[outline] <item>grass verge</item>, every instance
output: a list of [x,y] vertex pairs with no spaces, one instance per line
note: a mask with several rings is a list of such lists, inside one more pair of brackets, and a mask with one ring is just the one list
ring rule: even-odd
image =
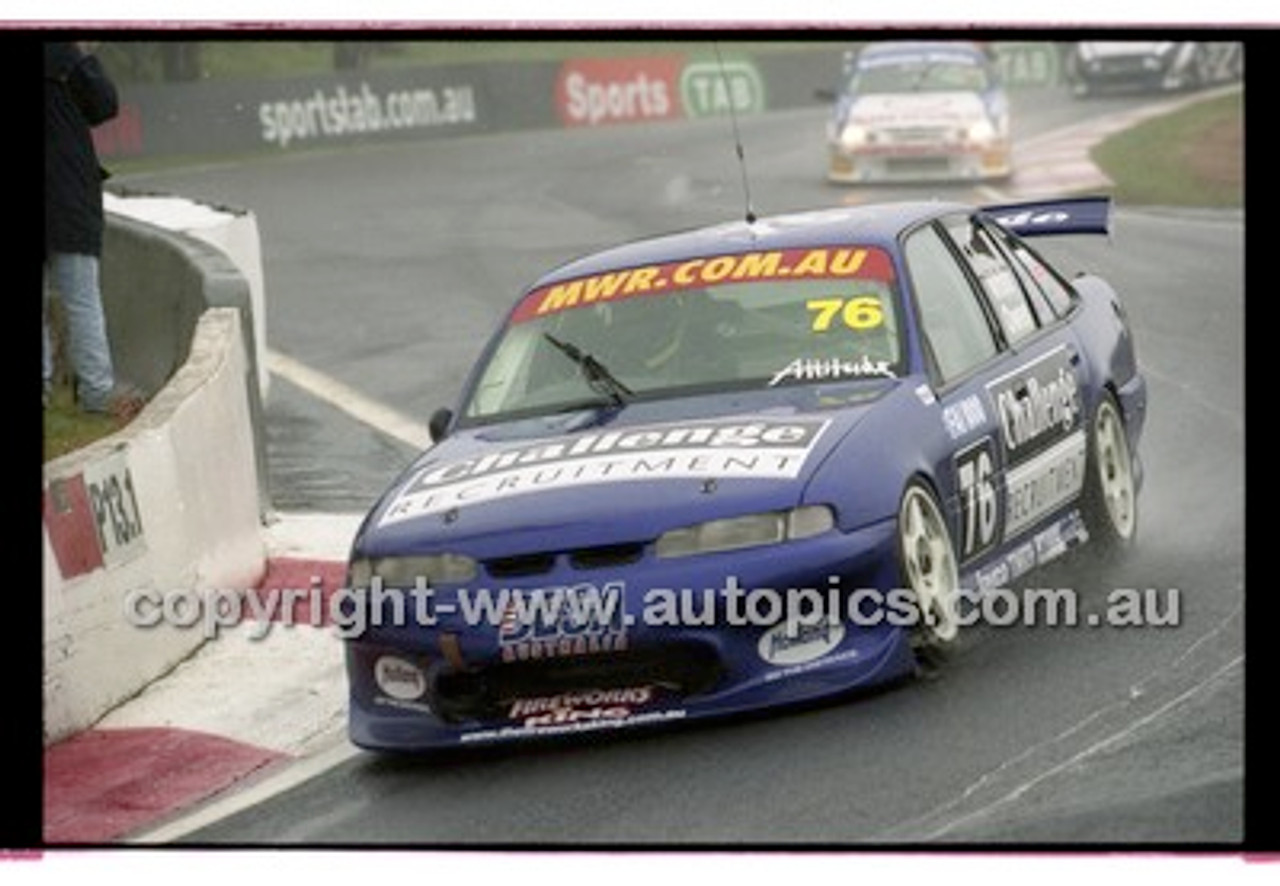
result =
[[108,415],[85,413],[77,408],[70,385],[62,384],[54,387],[50,403],[44,408],[44,422],[43,457],[46,462],[83,447],[124,427],[128,422]]
[[1243,90],[1196,103],[1174,113],[1158,117],[1109,138],[1091,151],[1093,162],[1115,183],[1114,198],[1125,205],[1145,205],[1207,207],[1242,207],[1244,189]]

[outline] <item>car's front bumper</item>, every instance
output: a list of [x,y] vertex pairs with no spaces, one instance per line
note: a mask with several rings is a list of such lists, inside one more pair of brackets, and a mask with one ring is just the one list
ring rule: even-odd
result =
[[1077,93],[1174,91],[1185,88],[1190,84],[1189,71],[1176,65],[1168,64],[1164,61],[1141,57],[1119,57],[1079,65],[1075,73],[1075,89]]
[[[346,641],[346,664],[350,689],[349,736],[357,746],[382,750],[413,750],[452,745],[536,738],[594,730],[636,727],[739,712],[816,699],[906,676],[916,667],[907,631],[891,612],[875,612],[874,595],[860,594],[861,607],[850,619],[849,598],[856,591],[897,586],[896,522],[891,519],[851,533],[832,531],[813,539],[735,552],[667,560],[651,559],[586,580],[594,587],[623,587],[625,620],[543,632],[540,638],[491,624],[470,624],[456,615],[440,615],[432,626],[376,626]],[[808,628],[798,639],[773,625],[770,600],[795,600],[786,593],[795,589],[813,590],[837,616],[839,624]],[[585,580],[580,572],[543,574],[508,590],[581,586]],[[693,601],[685,613],[658,605],[672,599]],[[737,594],[736,614],[726,604],[726,588]],[[393,668],[409,669],[407,679],[386,678]]]
[[936,148],[924,147],[903,149],[850,150],[835,144],[828,144],[828,180],[840,183],[866,183],[945,180],[953,181],[1001,179],[1012,173],[1011,150],[1005,142],[987,145],[964,148],[942,147]]

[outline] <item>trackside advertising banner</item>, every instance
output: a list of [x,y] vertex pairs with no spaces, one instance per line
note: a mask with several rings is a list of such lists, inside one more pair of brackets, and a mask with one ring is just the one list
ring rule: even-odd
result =
[[438,138],[486,132],[555,127],[549,101],[556,65],[517,65],[472,65],[362,71],[322,76],[261,81],[211,81],[195,84],[121,87],[120,117],[94,131],[95,142],[103,158],[184,154],[212,155],[264,151],[284,151],[381,141]]
[[[652,57],[576,59],[570,61],[474,65],[369,71],[268,81],[212,81],[196,84],[133,86],[122,88],[120,117],[94,130],[95,143],[104,159],[189,154],[212,155],[263,151],[284,151],[377,141],[422,139],[492,132],[654,122],[766,110],[765,79],[756,64],[746,59],[726,59],[723,65],[675,54]],[[811,54],[820,69],[835,64],[825,54]]]
[[748,114],[764,111],[767,105],[763,78],[753,62],[747,60],[703,61],[675,55],[647,58],[583,59],[570,60],[561,66],[557,79],[555,99],[557,116],[565,127],[590,126],[724,115],[729,113]]
[[[269,80],[211,80],[187,84],[143,85],[120,82],[120,116],[94,130],[95,143],[104,159],[191,154],[204,156],[327,147],[378,141],[447,137],[477,133],[646,123],[750,113],[818,104],[814,91],[838,84],[845,51],[827,46],[730,54],[717,61],[708,42],[672,43],[673,52],[641,57],[581,57],[558,62],[477,63],[412,68],[401,67]],[[1057,51],[1048,43],[995,43],[1000,62],[1011,87],[1053,86],[1058,79]]]

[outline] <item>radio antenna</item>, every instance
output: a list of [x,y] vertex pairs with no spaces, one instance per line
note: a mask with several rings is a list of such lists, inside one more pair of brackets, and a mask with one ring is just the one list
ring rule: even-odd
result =
[[728,78],[718,42],[712,44],[713,46],[721,77],[725,87],[736,152],[738,160],[742,185],[746,206],[745,220],[749,225],[754,223],[757,217],[753,209],[751,197],[744,150],[739,130],[732,90]]

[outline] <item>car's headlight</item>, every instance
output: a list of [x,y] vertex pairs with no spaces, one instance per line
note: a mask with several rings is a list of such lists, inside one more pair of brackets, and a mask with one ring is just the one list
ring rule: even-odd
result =
[[996,135],[996,129],[989,119],[983,118],[969,125],[966,131],[966,136],[969,141],[976,142],[987,142],[995,139]]
[[835,525],[834,514],[826,505],[801,506],[788,511],[769,512],[715,520],[668,531],[657,539],[656,553],[659,558],[670,558],[759,546],[812,537],[832,529]]
[[846,149],[854,149],[860,147],[869,141],[869,132],[867,128],[856,124],[847,124],[842,129],[840,135],[840,144]]
[[446,553],[433,555],[398,557],[356,558],[349,564],[348,581],[352,588],[368,588],[374,576],[378,577],[383,587],[415,587],[420,576],[427,585],[470,582],[479,573],[475,559],[462,555]]

